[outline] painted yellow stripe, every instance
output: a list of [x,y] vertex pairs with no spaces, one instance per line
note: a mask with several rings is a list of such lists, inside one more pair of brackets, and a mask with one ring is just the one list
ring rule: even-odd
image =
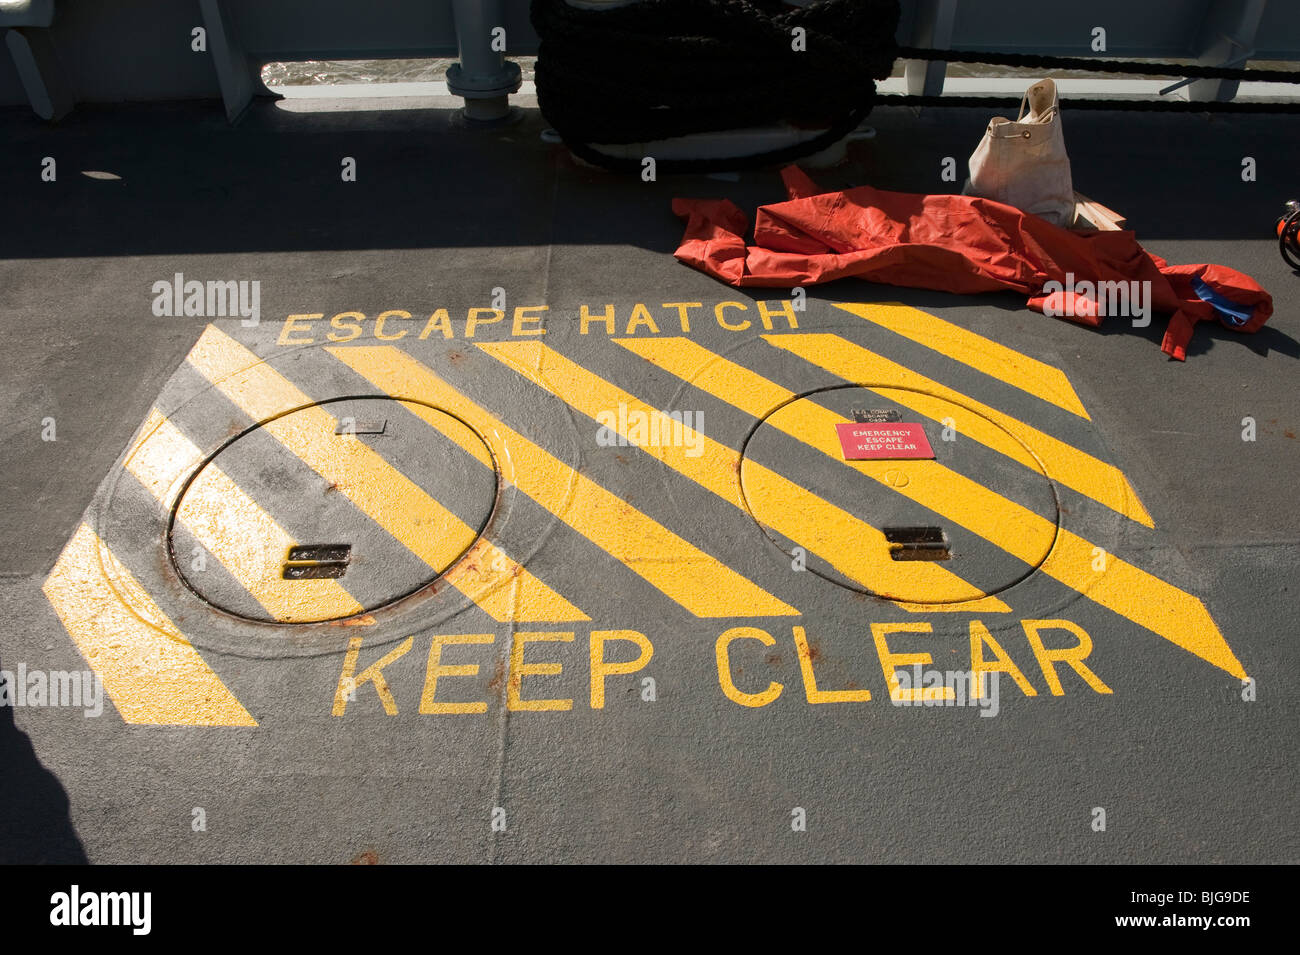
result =
[[1104,571],[1093,570],[1098,548],[1080,537],[1062,528],[1057,544],[1041,570],[1093,600],[1240,679],[1247,675],[1204,605],[1199,599],[1112,555],[1104,555]]
[[[757,511],[764,514],[773,530],[823,558],[843,574],[879,595],[924,593],[936,603],[910,609],[938,610],[959,609],[950,602],[962,601],[961,610],[1007,611],[1001,600],[984,597],[980,590],[950,571],[934,563],[892,561],[888,544],[881,531],[757,462],[745,462],[745,489]],[[681,427],[683,444],[662,443],[644,450],[735,507],[745,509],[739,480],[740,452],[675,423],[668,416],[539,342],[481,343],[478,347],[554,392],[576,410],[595,420],[600,413],[626,405],[630,416],[635,410],[657,420],[661,435]],[[698,455],[688,453],[691,446],[701,448]]]
[[[362,511],[432,568],[441,571],[458,558],[477,533],[361,441],[339,439],[334,434],[337,422],[323,407],[315,407],[267,423],[263,427],[315,471],[334,484]],[[440,578],[460,590],[497,621],[564,621],[591,619],[491,543],[480,540]],[[249,417],[258,421],[313,403],[309,397],[253,353],[211,325],[186,359]]]
[[[861,383],[875,390],[874,383],[886,383],[898,389],[890,394],[895,401],[940,422],[952,412],[947,402],[963,405],[976,413],[957,423],[959,432],[1006,454],[1005,436],[1000,436],[990,422],[1009,432],[1039,457],[1049,477],[1150,528],[1155,525],[1122,472],[1115,467],[1022,422],[832,333],[762,335],[770,344],[790,352],[850,382]],[[1022,449],[1008,455],[1024,462]]]
[[701,618],[794,615],[799,612],[551,455],[449,385],[428,368],[393,346],[329,347],[332,354],[388,394],[416,395],[460,417],[489,441],[501,466],[503,478],[690,612]]
[[[282,568],[290,547],[297,543],[277,522],[215,465],[210,464],[191,485],[175,517],[276,620],[302,622],[333,619],[360,614],[364,609],[336,579],[283,581]],[[153,409],[139,441],[128,455],[124,466],[169,509],[184,479],[202,459],[201,450],[157,410]]]
[[202,461],[202,451],[180,432],[157,408],[153,408],[141,430],[139,437],[127,454],[125,466],[150,492],[166,510],[170,511],[184,481]]
[[1065,374],[1061,370],[938,317],[900,303],[842,303],[836,307],[867,320],[1090,421],[1089,416]]
[[[257,726],[256,722],[182,634],[141,589],[139,585],[89,527],[82,524],[64,550],[42,589],[88,665],[98,674],[110,699],[124,720],[131,724],[208,726]],[[132,592],[144,617],[126,606],[115,591],[114,584]]]
[[615,342],[638,356],[699,389],[755,418],[764,418],[780,405],[795,397],[795,393],[709,350],[690,339],[682,337],[615,338]]
[[[1040,556],[1030,542],[1056,531],[1056,542],[1040,570],[1100,604],[1237,677],[1245,673],[1203,604],[1191,595],[1112,555],[1104,555],[1104,571],[1093,570],[1097,554],[1093,544],[934,461],[908,461],[909,473],[917,476],[900,492],[1032,565]],[[759,419],[795,395],[777,384],[684,338],[628,338],[615,341],[662,369]],[[805,401],[805,416],[775,416],[769,420],[791,436],[839,461],[842,457],[833,425],[849,420]],[[882,462],[840,462],[884,483]],[[881,389],[894,399],[894,389]]]

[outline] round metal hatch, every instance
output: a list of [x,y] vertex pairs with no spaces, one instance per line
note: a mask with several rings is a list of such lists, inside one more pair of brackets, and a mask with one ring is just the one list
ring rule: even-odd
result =
[[177,498],[167,532],[172,563],[187,586],[212,606],[239,617],[262,622],[298,624],[341,619],[376,610],[429,585],[464,555],[478,538],[493,512],[499,486],[490,449],[468,425],[449,413],[417,401],[378,397],[337,399],[301,408],[262,422],[227,443],[192,475]]
[[[942,605],[984,599],[1023,581],[1043,563],[1055,542],[1060,515],[1055,489],[1032,450],[1002,427],[967,407],[927,393],[882,385],[844,385],[797,397],[776,408],[757,425],[743,449],[739,475],[746,507],[767,537],[791,558],[792,568],[813,572],[851,590],[899,602]],[[846,449],[836,425],[852,425],[845,433]],[[858,454],[874,456],[861,460],[845,459]]]

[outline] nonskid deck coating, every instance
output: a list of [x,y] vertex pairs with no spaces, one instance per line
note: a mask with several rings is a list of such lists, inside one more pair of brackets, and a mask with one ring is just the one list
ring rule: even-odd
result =
[[[95,861],[302,860],[573,860],[1250,861],[1294,859],[1293,798],[1284,767],[1295,761],[1292,617],[1300,527],[1285,480],[1296,458],[1294,283],[1267,238],[1296,140],[1283,119],[1065,117],[1080,187],[1128,215],[1151,250],[1173,261],[1216,261],[1250,272],[1275,294],[1277,316],[1253,339],[1201,327],[1185,366],[1158,354],[1159,328],[1087,330],[1025,311],[1012,296],[960,297],[849,282],[814,290],[791,328],[780,293],[732,291],[671,261],[680,226],[666,208],[673,194],[734,196],[744,207],[780,197],[773,172],[641,184],[577,167],[537,139],[537,115],[483,144],[414,112],[285,117],[269,107],[230,131],[199,109],[77,114],[52,131],[6,113],[12,146],[2,159],[20,227],[3,238],[10,501],[3,524],[8,627],[0,666],[56,671],[87,666],[82,640],[129,632],[90,612],[80,634],[59,613],[56,559],[88,520],[96,528],[110,482],[128,511],[110,551],[136,585],[126,606],[171,622],[173,665],[127,669],[145,696],[118,693],[99,719],[66,707],[12,709],[38,760],[22,770],[69,793],[70,815],[10,845],[56,857],[81,847]],[[515,596],[489,610],[459,587],[412,598],[358,626],[327,625],[278,636],[184,603],[148,526],[158,498],[120,465],[144,421],[190,406],[187,437],[204,454],[266,414],[233,401],[188,355],[218,334],[251,351],[313,401],[349,394],[433,395],[516,456],[497,559],[474,563],[485,593],[526,574],[571,608],[530,619]],[[1024,425],[1120,475],[1080,488],[1055,474],[1064,528],[1105,555],[1088,587],[1039,573],[972,612],[927,612],[873,601],[796,567],[728,494],[728,461],[760,417],[764,388],[801,393],[846,380],[831,363],[864,352]],[[881,110],[877,143],[820,180],[939,192],[942,156],[965,156],[987,117]],[[197,279],[260,280],[262,322],[152,315],[150,287],[178,272]],[[1184,606],[1116,587],[1130,614],[1160,616],[1189,643],[1187,607],[1198,603],[1224,647],[1197,652],[1089,596],[1118,562],[1170,587]],[[995,718],[987,697],[948,707],[891,697],[886,672],[967,673],[978,662],[1003,666]],[[599,442],[600,421],[626,433],[638,412],[696,412],[702,447]],[[973,335],[945,354],[888,326],[893,301]],[[767,481],[790,494],[824,452],[788,434]],[[881,480],[826,505],[863,524],[900,490]],[[947,493],[914,503],[933,521],[990,544],[955,520],[971,502]],[[849,558],[815,527],[800,527],[810,562]],[[1034,511],[1012,484],[982,490]],[[198,806],[221,823],[196,834],[188,823]],[[59,181],[39,182],[39,159],[59,158]],[[357,183],[337,180],[342,156],[358,159]],[[1241,182],[1240,156],[1256,157],[1260,179]],[[1093,549],[1078,547],[1077,570],[1092,575]],[[81,168],[113,170],[119,182],[82,178]],[[55,419],[58,440],[40,442],[43,419]],[[790,830],[795,807],[806,810],[807,832]],[[1107,832],[1092,831],[1095,807],[1107,809]],[[994,542],[987,561],[1020,559]],[[1016,355],[1037,373],[1005,372]]]

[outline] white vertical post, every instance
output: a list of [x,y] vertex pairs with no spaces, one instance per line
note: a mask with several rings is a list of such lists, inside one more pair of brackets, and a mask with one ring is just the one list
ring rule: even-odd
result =
[[521,74],[518,65],[505,59],[505,51],[494,49],[494,29],[504,31],[504,14],[502,0],[453,0],[452,8],[458,40],[459,62],[447,69],[446,80],[450,92],[465,99],[465,119],[481,123],[497,123],[509,117],[509,94],[518,91],[521,84]]

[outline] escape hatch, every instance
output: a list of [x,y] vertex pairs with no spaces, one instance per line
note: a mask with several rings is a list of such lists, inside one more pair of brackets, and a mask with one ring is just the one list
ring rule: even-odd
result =
[[[467,424],[449,413],[415,401],[382,397],[334,398],[263,421],[226,443],[188,478],[175,503],[167,534],[172,563],[186,585],[211,606],[241,618],[270,623],[299,624],[341,619],[381,608],[430,585],[469,551],[492,515],[498,492],[497,472],[489,448]],[[213,542],[220,542],[221,560],[212,555]]]
[[[792,569],[810,571],[846,588],[872,596],[913,604],[955,604],[989,597],[1025,579],[1041,565],[1054,545],[1060,513],[1055,488],[1032,450],[1000,426],[969,408],[925,392],[882,385],[843,385],[795,397],[762,418],[746,441],[739,468],[745,507],[766,536],[790,558]],[[848,460],[836,426],[849,421],[875,427],[919,425],[933,451],[934,459],[886,455],[878,459]],[[1028,522],[1018,519],[1019,508],[1007,507],[995,543],[966,529],[972,507],[986,508],[1000,500],[1011,501],[1047,520]],[[799,486],[797,494],[773,474],[788,473]]]

